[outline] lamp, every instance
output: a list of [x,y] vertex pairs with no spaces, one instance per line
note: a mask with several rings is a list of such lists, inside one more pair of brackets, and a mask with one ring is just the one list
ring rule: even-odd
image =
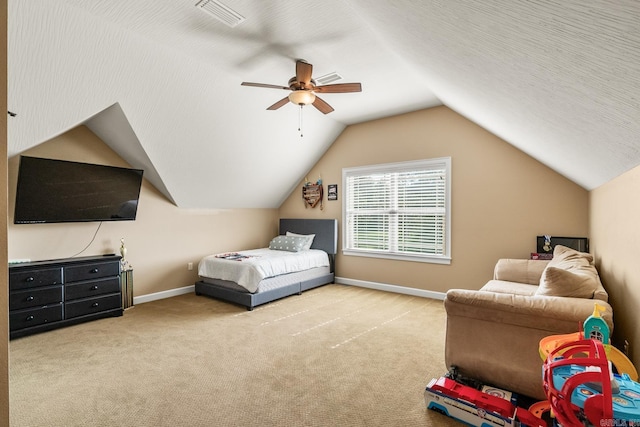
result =
[[288,97],[291,102],[297,105],[301,106],[310,104],[314,102],[316,97],[312,91],[308,90],[301,89],[299,90],[295,90],[290,93]]

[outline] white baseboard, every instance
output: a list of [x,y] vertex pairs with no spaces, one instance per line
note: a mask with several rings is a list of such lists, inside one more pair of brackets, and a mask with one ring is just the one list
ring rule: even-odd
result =
[[[406,287],[402,286],[351,279],[339,277],[335,277],[335,283],[373,289],[378,290],[415,296],[439,300],[444,300],[446,294],[445,293]],[[134,305],[172,297],[194,292],[195,290],[195,285],[191,285],[183,287],[134,297]]]
[[335,283],[355,286],[379,290],[416,296],[440,300],[444,300],[446,294],[442,292],[438,292],[419,289],[395,285],[373,282],[351,279],[339,277],[335,277]]
[[184,294],[191,293],[195,292],[195,285],[191,285],[184,287],[148,294],[135,297],[133,301],[134,305],[153,301],[172,297]]

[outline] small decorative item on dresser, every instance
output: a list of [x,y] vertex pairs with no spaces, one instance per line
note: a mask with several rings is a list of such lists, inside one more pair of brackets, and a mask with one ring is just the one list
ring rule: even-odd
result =
[[530,258],[530,259],[535,260],[550,260],[553,258],[553,254],[551,253],[542,253],[532,252]]
[[129,269],[130,269],[129,263],[126,259],[127,249],[124,245],[124,238],[121,238],[120,255],[121,253],[121,268],[123,271]]
[[127,249],[126,248],[124,245],[124,238],[121,238],[121,242],[120,251],[122,257],[122,261],[124,261],[126,258]]

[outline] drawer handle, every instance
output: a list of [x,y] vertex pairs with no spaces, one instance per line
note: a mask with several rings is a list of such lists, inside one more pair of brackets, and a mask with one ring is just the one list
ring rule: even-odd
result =
[[26,301],[33,301],[35,298],[34,297],[30,295],[31,296],[26,297]]
[[98,286],[97,285],[93,285],[91,288],[91,290],[98,290]]
[[29,282],[33,282],[35,280],[34,277],[29,277],[24,281]]
[[93,308],[94,306],[94,308],[99,306],[99,303],[98,302],[94,302],[92,305]]
[[99,269],[97,268],[95,268],[91,270],[91,271],[89,272],[94,274],[99,272]]
[[32,321],[34,318],[34,316],[32,315],[28,315],[30,316],[27,316],[25,320],[28,321]]

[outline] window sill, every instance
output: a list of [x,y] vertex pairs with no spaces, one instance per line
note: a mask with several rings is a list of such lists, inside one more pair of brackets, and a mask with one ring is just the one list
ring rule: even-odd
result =
[[431,263],[436,264],[451,265],[451,258],[447,256],[410,255],[387,253],[368,251],[359,251],[346,249],[342,249],[342,254],[346,256],[357,256],[366,257],[387,259],[405,261]]

